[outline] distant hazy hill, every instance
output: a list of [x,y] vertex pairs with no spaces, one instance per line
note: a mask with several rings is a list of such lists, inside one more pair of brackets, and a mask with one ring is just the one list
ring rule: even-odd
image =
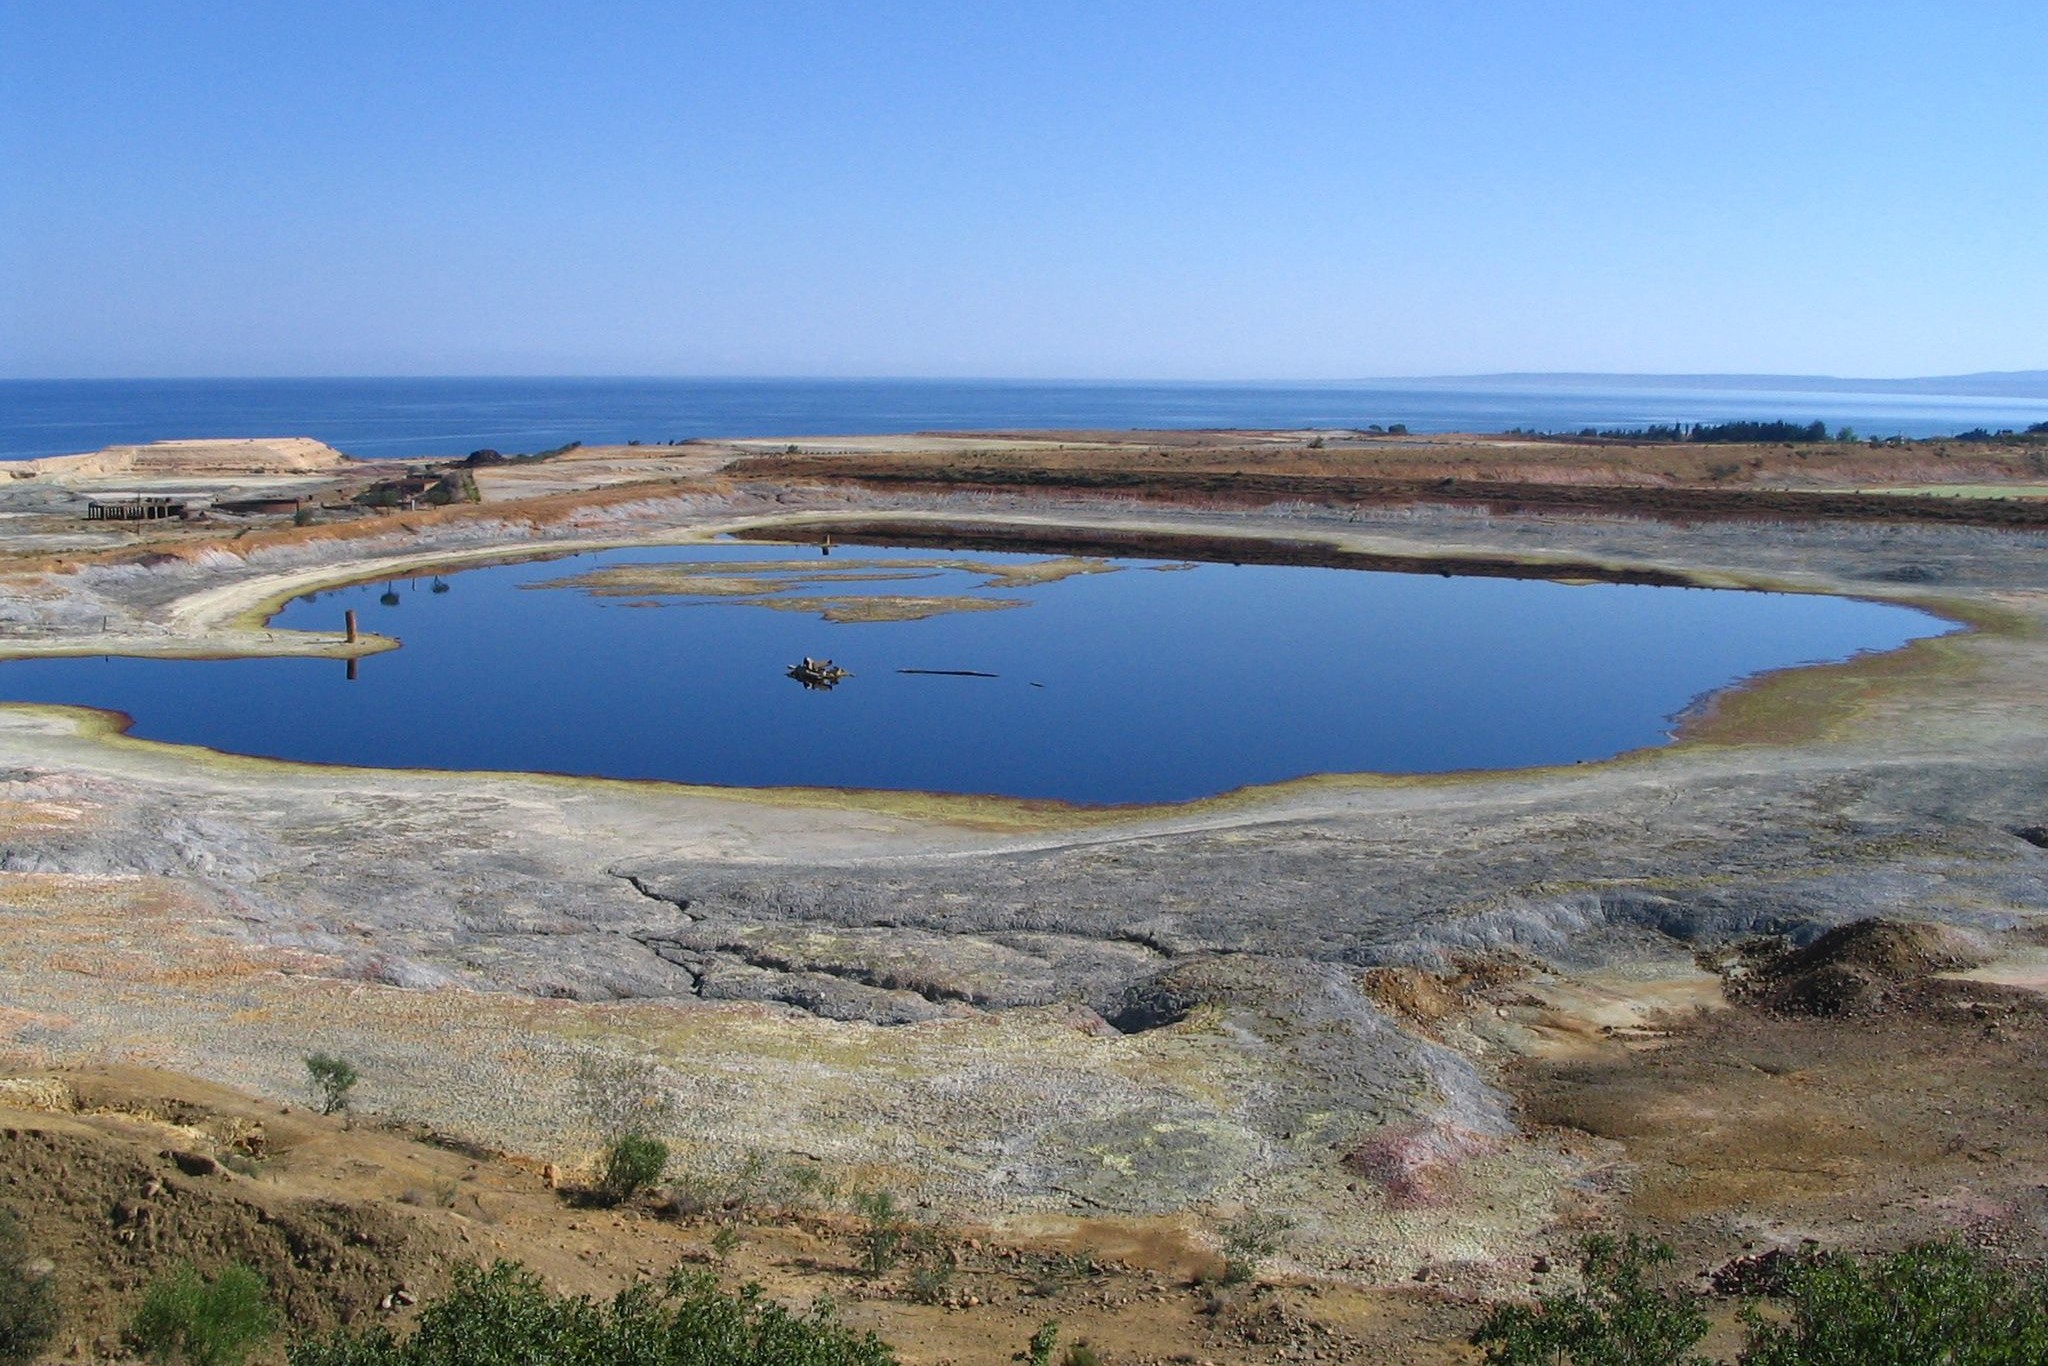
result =
[[2016,398],[2048,398],[2048,369],[1944,376],[1890,379],[1784,375],[1706,374],[1509,373],[1437,378],[1427,383],[1490,384],[1522,388],[1573,389],[1651,389],[1888,394],[1924,394]]

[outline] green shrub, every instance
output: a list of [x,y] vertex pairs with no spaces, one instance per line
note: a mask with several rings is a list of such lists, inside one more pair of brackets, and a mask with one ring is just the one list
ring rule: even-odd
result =
[[1047,1320],[1034,1333],[1029,1341],[1025,1356],[1027,1366],[1051,1366],[1052,1353],[1057,1343],[1059,1327],[1059,1320]]
[[605,1200],[616,1203],[628,1200],[659,1181],[667,1165],[669,1152],[665,1142],[637,1133],[628,1133],[618,1137],[607,1145],[598,1190]]
[[350,1093],[359,1080],[359,1074],[353,1065],[339,1057],[316,1051],[304,1058],[309,1082],[322,1115],[331,1115],[347,1109],[350,1104]]
[[641,1284],[625,1291],[608,1303],[550,1295],[538,1277],[514,1264],[501,1262],[489,1269],[458,1267],[453,1291],[422,1309],[415,1332],[401,1343],[383,1326],[294,1345],[289,1354],[290,1366],[714,1366],[896,1366],[893,1351],[872,1333],[857,1334],[840,1323],[827,1306],[799,1316],[765,1299],[758,1285],[727,1295],[707,1273],[678,1270],[662,1285]]
[[16,1366],[34,1359],[55,1333],[60,1319],[54,1279],[33,1257],[14,1212],[0,1208],[0,1366]]
[[244,1265],[232,1265],[211,1281],[205,1281],[191,1264],[181,1263],[149,1284],[128,1333],[139,1348],[160,1362],[181,1362],[188,1366],[238,1366],[257,1347],[274,1335],[279,1318],[267,1301],[265,1283],[255,1271]]
[[1739,1360],[1746,1366],[1981,1366],[2011,1366],[2048,1361],[2048,1282],[2037,1276],[2023,1281],[1985,1264],[1976,1252],[1951,1242],[1918,1247],[1867,1264],[1834,1254],[1792,1271],[1786,1292],[1792,1314],[1784,1323],[1770,1323],[1750,1311],[1748,1342]]
[[1624,1242],[1599,1234],[1582,1243],[1583,1291],[1541,1297],[1535,1305],[1496,1305],[1472,1337],[1473,1344],[1486,1348],[1488,1366],[1699,1366],[1706,1366],[1706,1359],[1688,1354],[1706,1334],[1707,1322],[1691,1295],[1651,1286],[1648,1273],[1674,1259],[1669,1247],[1631,1235]]

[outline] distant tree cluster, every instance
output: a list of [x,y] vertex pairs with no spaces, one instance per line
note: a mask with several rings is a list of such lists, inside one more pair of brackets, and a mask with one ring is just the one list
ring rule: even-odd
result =
[[[1849,426],[1840,427],[1831,438],[1823,421],[1801,424],[1783,421],[1733,421],[1724,423],[1679,423],[1630,427],[1584,427],[1572,433],[1519,427],[1508,430],[1507,435],[1543,438],[1568,438],[1672,444],[1814,443],[1831,441],[1849,445],[1864,440]],[[1981,426],[1944,438],[1964,442],[2036,442],[2048,440],[2048,422],[2039,422],[2019,430],[2008,428],[1993,430]],[[1870,436],[1869,444],[1899,445],[1907,438]]]
[[1679,423],[1631,428],[1584,428],[1577,434],[1583,438],[1675,443],[1725,444],[1748,443],[1800,443],[1823,442],[1831,440],[1825,423],[1817,420],[1807,424],[1778,421],[1735,421],[1723,423]]
[[1993,431],[1980,426],[1957,434],[1953,439],[1964,442],[2012,441],[2048,438],[2048,421],[2030,425],[2022,431],[2006,428]]

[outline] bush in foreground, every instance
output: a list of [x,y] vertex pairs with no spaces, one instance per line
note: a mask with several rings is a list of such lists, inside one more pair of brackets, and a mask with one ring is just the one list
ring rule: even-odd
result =
[[[1767,1315],[1752,1306],[1743,1313],[1748,1331],[1738,1366],[2035,1366],[2048,1361],[2048,1278],[2021,1279],[1985,1264],[1978,1253],[1955,1243],[1928,1244],[1868,1262],[1837,1253],[1805,1259],[1786,1273],[1781,1311]],[[1596,1236],[1583,1244],[1583,1291],[1542,1297],[1533,1305],[1497,1305],[1472,1338],[1487,1349],[1487,1366],[1713,1366],[1693,1351],[1708,1329],[1694,1294],[1650,1283],[1655,1269],[1673,1260],[1669,1247],[1632,1236],[1625,1241]]]
[[1669,1247],[1631,1235],[1623,1242],[1607,1236],[1589,1237],[1582,1246],[1581,1268],[1585,1283],[1583,1291],[1542,1297],[1535,1305],[1497,1305],[1473,1336],[1473,1343],[1486,1348],[1489,1366],[1709,1366],[1706,1358],[1687,1354],[1705,1335],[1708,1325],[1693,1296],[1653,1286],[1649,1279],[1655,1268],[1674,1260]]
[[721,1292],[708,1274],[678,1270],[663,1285],[639,1284],[606,1303],[550,1294],[536,1276],[513,1263],[499,1262],[488,1270],[459,1269],[453,1291],[423,1309],[414,1335],[401,1342],[382,1326],[293,1346],[289,1366],[712,1366],[895,1366],[895,1354],[873,1334],[855,1334],[824,1308],[799,1316],[765,1299],[757,1286],[732,1294]]
[[237,1366],[278,1330],[278,1316],[268,1302],[265,1281],[252,1269],[243,1265],[230,1266],[214,1279],[207,1282],[191,1264],[181,1263],[149,1284],[128,1334],[143,1351],[159,1362],[180,1362],[190,1366]]
[[2048,1362],[2048,1283],[2037,1276],[2024,1281],[1983,1263],[1978,1254],[1956,1243],[1921,1246],[1866,1264],[1841,1256],[1824,1257],[1793,1273],[1788,1290],[1790,1317],[1774,1324],[1751,1312],[1749,1341],[1740,1359],[1743,1366],[2008,1366]]

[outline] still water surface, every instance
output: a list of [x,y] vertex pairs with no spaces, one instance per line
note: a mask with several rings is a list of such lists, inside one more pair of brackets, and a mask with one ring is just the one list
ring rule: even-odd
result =
[[[340,661],[75,659],[0,663],[0,699],[81,704],[129,713],[138,736],[289,759],[378,766],[539,771],[752,786],[807,785],[984,793],[1096,803],[1181,800],[1321,772],[1427,772],[1599,759],[1669,738],[1674,716],[1704,694],[1761,671],[1891,648],[1952,628],[1910,608],[1813,596],[1279,567],[1122,560],[1045,568],[1046,557],[965,552],[725,545],[608,552],[326,591],[291,603],[274,620],[279,627],[334,631],[348,608],[404,648],[363,659],[353,682]],[[806,690],[784,670],[805,655],[830,657],[854,675],[831,691]],[[818,614],[895,616],[938,610],[922,620],[827,621]]]

